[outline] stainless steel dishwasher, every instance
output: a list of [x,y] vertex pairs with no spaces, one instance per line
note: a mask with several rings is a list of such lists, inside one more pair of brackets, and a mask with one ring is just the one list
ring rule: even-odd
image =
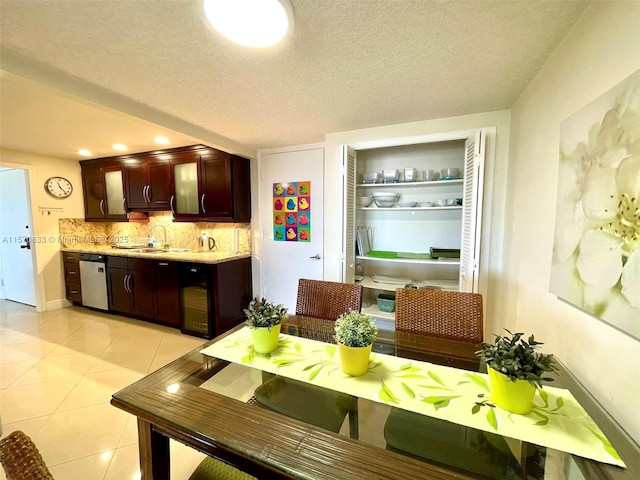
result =
[[107,278],[106,275],[106,263],[107,257],[103,255],[93,254],[80,254],[79,261],[81,284],[82,305],[88,307],[103,310],[108,310]]

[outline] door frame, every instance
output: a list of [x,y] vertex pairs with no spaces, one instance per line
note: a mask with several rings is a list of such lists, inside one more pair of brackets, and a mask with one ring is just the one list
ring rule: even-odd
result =
[[264,212],[260,200],[267,187],[271,191],[271,185],[265,185],[263,179],[263,155],[294,152],[304,150],[323,149],[324,153],[323,178],[324,176],[323,187],[323,220],[322,224],[323,234],[322,256],[321,260],[323,273],[323,279],[326,266],[326,262],[324,233],[326,224],[327,184],[327,180],[325,175],[326,163],[326,142],[319,142],[319,143],[296,145],[279,148],[263,149],[257,151],[257,182],[252,185],[257,193],[252,199],[253,210],[252,215],[252,219],[257,219],[255,226],[252,220],[252,227],[253,231],[252,240],[252,250],[254,259],[253,268],[253,288],[254,296],[263,296],[264,273],[263,268],[262,256],[264,240],[262,233],[265,228],[271,228],[272,215],[271,211]]
[[[0,167],[12,169],[16,169],[25,171],[25,176],[27,187],[27,200],[29,204],[28,210],[30,217],[29,219],[32,226],[33,236],[38,235],[40,228],[38,224],[38,217],[36,214],[36,207],[34,200],[37,196],[33,180],[34,176],[33,167],[29,165],[6,162],[0,160]],[[45,289],[44,280],[43,275],[39,274],[38,249],[38,242],[32,242],[31,254],[33,270],[33,281],[35,292],[35,306],[36,312],[44,312]],[[3,271],[3,278],[5,277]]]

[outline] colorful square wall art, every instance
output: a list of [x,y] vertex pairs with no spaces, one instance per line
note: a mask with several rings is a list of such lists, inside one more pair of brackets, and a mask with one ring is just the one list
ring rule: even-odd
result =
[[273,195],[273,217],[274,241],[304,242],[311,242],[311,181],[301,181],[299,182],[274,183],[272,191]]
[[560,298],[611,324],[630,335],[640,339],[640,71],[638,71],[561,123],[560,134],[560,150],[555,234],[550,283],[550,290]]

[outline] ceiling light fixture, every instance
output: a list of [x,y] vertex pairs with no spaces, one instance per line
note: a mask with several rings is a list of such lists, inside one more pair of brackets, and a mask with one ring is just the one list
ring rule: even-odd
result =
[[86,149],[80,149],[76,152],[80,155],[83,156],[91,156],[92,154],[92,152]]
[[164,136],[156,136],[154,140],[156,143],[164,145],[169,144],[170,142],[168,138]]
[[121,151],[125,151],[127,150],[127,146],[123,144],[117,143],[118,144],[113,144],[112,147],[114,150]]
[[204,0],[204,12],[208,23],[218,32],[235,43],[248,47],[261,48],[270,46],[279,42],[293,30],[293,10],[289,0]]

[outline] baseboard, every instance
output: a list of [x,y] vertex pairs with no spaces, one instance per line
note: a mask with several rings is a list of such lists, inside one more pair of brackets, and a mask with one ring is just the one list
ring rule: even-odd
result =
[[52,311],[68,307],[72,305],[68,300],[64,299],[58,299],[52,301],[46,302],[45,307],[45,311]]

